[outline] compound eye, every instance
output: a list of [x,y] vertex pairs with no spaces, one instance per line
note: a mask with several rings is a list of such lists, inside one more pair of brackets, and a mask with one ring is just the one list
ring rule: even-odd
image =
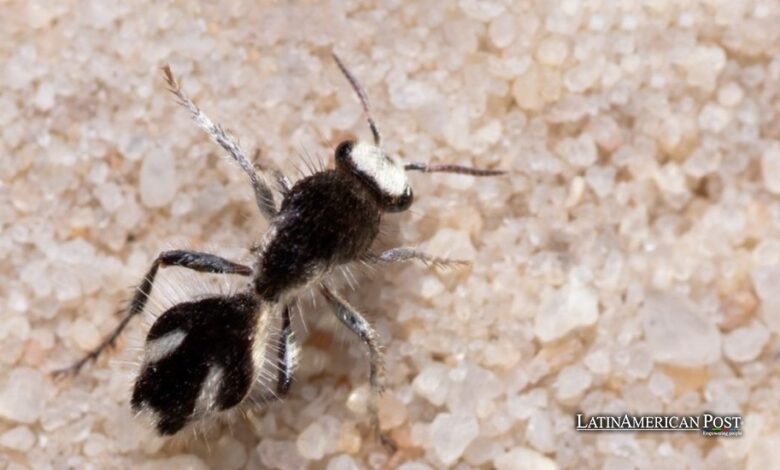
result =
[[392,201],[388,206],[386,210],[389,212],[399,212],[407,210],[411,205],[414,199],[413,194],[412,188],[407,184],[404,189],[402,195],[394,197]]
[[349,167],[353,166],[351,163],[351,156],[352,152],[355,142],[347,140],[340,143],[337,147],[335,151],[335,156],[337,164],[345,167]]

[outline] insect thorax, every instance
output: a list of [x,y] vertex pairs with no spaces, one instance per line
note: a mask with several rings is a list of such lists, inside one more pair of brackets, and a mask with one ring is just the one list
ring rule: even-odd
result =
[[378,234],[381,211],[375,196],[363,186],[356,182],[354,176],[337,170],[325,170],[298,181],[286,195],[279,212],[273,223],[273,235],[264,248],[260,258],[256,286],[258,294],[266,300],[275,301],[283,294],[312,281],[335,266],[357,260],[366,253]]

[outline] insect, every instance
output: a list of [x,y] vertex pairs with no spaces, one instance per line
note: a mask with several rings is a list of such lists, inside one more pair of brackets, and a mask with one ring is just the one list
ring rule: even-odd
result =
[[[342,324],[355,334],[368,348],[371,398],[368,407],[372,426],[384,444],[393,447],[391,439],[380,432],[376,402],[384,387],[384,364],[377,334],[367,319],[334,288],[328,277],[336,268],[357,262],[381,265],[416,260],[428,265],[456,265],[463,262],[431,256],[412,248],[400,247],[377,253],[371,250],[384,213],[407,211],[413,201],[413,192],[405,171],[456,173],[477,176],[497,176],[504,172],[453,165],[404,164],[382,151],[381,135],[372,116],[366,92],[337,55],[331,56],[357,95],[373,137],[373,143],[350,140],[340,143],[335,150],[335,168],[318,171],[293,183],[280,172],[257,171],[233,138],[204,114],[184,92],[168,65],[162,69],[170,91],[201,128],[232,157],[249,177],[259,211],[269,223],[269,229],[253,251],[255,258],[251,266],[237,263],[210,253],[184,250],[164,251],[155,259],[133,296],[123,319],[98,347],[58,374],[76,373],[88,362],[96,359],[106,348],[111,347],[132,318],[143,312],[160,268],[176,266],[200,272],[242,276],[248,279],[243,289],[231,295],[215,295],[175,304],[156,319],[146,337],[142,366],[133,387],[131,405],[134,412],[149,414],[159,435],[173,435],[202,418],[235,409],[249,398],[264,394],[274,398],[285,396],[293,382],[297,348],[290,318],[291,304],[303,289],[316,289]],[[260,385],[259,372],[270,360],[278,370],[274,391]],[[272,322],[282,323],[276,342],[272,336]],[[276,204],[274,188],[281,196],[281,204]]]

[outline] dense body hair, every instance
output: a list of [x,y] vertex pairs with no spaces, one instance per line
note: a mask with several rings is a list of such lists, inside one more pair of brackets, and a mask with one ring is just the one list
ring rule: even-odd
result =
[[263,300],[275,302],[285,292],[306,284],[333,267],[357,260],[365,255],[379,232],[381,212],[375,196],[351,175],[337,170],[326,170],[314,174],[299,181],[286,193],[278,213],[272,221],[271,236],[259,258],[255,283],[256,292]]
[[155,321],[146,338],[145,359],[133,389],[131,401],[132,408],[137,412],[147,408],[154,413],[156,428],[161,435],[172,435],[180,430],[192,419],[210,412],[226,410],[238,405],[250,390],[255,379],[255,371],[264,364],[258,364],[252,353],[258,328],[259,302],[255,295],[240,294],[230,297],[213,297],[191,302],[184,302],[171,307]]

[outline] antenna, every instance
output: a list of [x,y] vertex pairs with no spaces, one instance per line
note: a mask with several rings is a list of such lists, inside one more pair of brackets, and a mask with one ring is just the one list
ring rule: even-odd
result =
[[336,62],[339,68],[351,85],[358,96],[365,114],[374,139],[374,143],[377,147],[381,147],[381,135],[376,124],[371,115],[368,97],[361,85],[353,75],[347,68],[335,52],[331,52],[332,57]]

